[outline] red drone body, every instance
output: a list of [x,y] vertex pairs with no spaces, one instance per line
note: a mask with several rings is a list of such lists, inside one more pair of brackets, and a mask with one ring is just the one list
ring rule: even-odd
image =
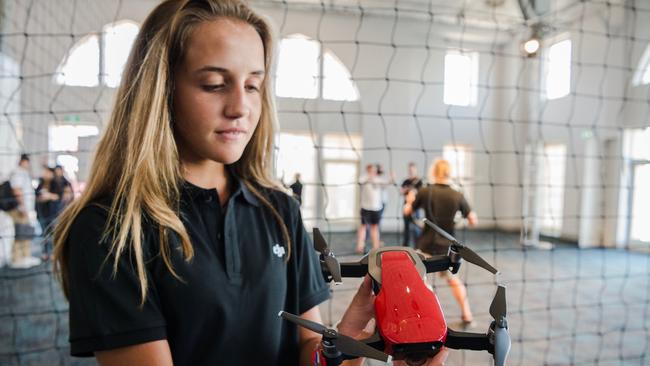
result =
[[428,289],[422,278],[416,269],[412,260],[406,252],[398,251],[381,252],[381,279],[382,287],[375,301],[375,313],[378,330],[385,343],[385,353],[393,354],[394,345],[407,344],[432,343],[444,344],[447,334],[447,325],[439,302],[435,294]]
[[457,274],[462,258],[495,274],[499,272],[469,248],[461,244],[428,220],[423,221],[452,242],[448,254],[426,257],[409,247],[385,247],[372,250],[357,262],[339,263],[318,230],[314,228],[314,245],[320,256],[321,267],[326,281],[341,282],[341,278],[370,276],[376,297],[374,304],[376,327],[375,334],[366,339],[357,340],[295,315],[281,311],[279,315],[285,319],[323,335],[319,356],[314,358],[316,364],[321,365],[320,359],[329,366],[339,365],[343,360],[361,357],[367,357],[382,361],[403,360],[410,366],[419,366],[438,353],[442,347],[482,351],[493,354],[496,366],[504,366],[511,344],[506,317],[506,300],[505,287],[499,284],[490,308],[490,313],[494,319],[485,333],[461,332],[448,328],[443,312],[437,297],[424,281],[426,273],[446,271]]

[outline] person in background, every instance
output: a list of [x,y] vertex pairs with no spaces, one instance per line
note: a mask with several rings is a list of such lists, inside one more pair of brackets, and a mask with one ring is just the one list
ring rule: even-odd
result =
[[30,157],[26,154],[22,154],[20,158],[18,166],[10,175],[10,183],[15,195],[18,200],[18,207],[8,212],[14,222],[15,234],[14,242],[12,246],[12,261],[11,266],[15,268],[28,268],[40,264],[40,259],[36,258],[31,255],[31,244],[35,232],[32,217],[35,206],[35,192],[31,182],[30,167]]
[[366,175],[360,179],[361,191],[361,200],[360,204],[361,208],[361,224],[357,231],[357,245],[355,251],[358,254],[364,254],[365,248],[366,232],[369,231],[373,249],[380,248],[380,237],[379,226],[381,219],[381,214],[384,204],[382,201],[382,194],[383,188],[389,183],[377,176],[377,165],[369,163],[366,167]]
[[41,259],[45,261],[49,260],[52,252],[52,238],[51,236],[54,222],[60,212],[62,207],[61,198],[63,195],[63,188],[55,178],[54,169],[47,166],[43,166],[42,174],[36,189],[36,208],[37,218],[42,229],[43,242],[42,255]]
[[301,181],[300,182],[301,174],[299,173],[295,173],[294,178],[294,182],[288,187],[290,188],[292,192],[294,197],[297,199],[300,204],[302,204],[302,195],[303,185]]
[[[412,215],[413,211],[419,208],[423,208],[427,219],[435,223],[452,236],[454,235],[454,219],[458,210],[470,225],[475,226],[478,222],[477,216],[471,209],[464,196],[450,186],[450,164],[445,160],[441,159],[435,161],[431,169],[431,178],[433,184],[425,188],[420,189],[417,194],[407,194],[407,201],[404,207],[404,216]],[[461,322],[455,325],[454,329],[461,330],[469,328],[473,323],[473,317],[464,284],[455,276],[446,271],[439,273],[446,278],[452,290],[453,294],[461,309]],[[450,242],[426,225],[422,234],[416,241],[417,248],[427,255],[447,254]]]
[[[380,219],[383,218],[383,214],[387,203],[388,201],[388,192],[386,188],[386,184],[381,187],[381,199],[382,205],[380,213]],[[383,167],[381,163],[376,164],[377,177],[380,182],[384,182],[387,183],[386,178],[384,175],[385,172]]]
[[[418,176],[416,163],[410,162],[408,165],[408,177],[402,182],[400,191],[404,198],[404,203],[407,203],[407,196],[411,195],[415,196],[420,188],[422,187],[423,183],[422,179]],[[415,222],[418,218],[418,210],[414,210],[410,215],[403,215],[404,230],[403,233],[402,246],[411,246],[415,247],[415,241],[420,234],[420,227]]]
[[71,182],[65,177],[64,171],[62,165],[56,165],[54,168],[54,179],[57,185],[62,189],[61,204],[63,208],[67,206],[74,198],[74,194]]

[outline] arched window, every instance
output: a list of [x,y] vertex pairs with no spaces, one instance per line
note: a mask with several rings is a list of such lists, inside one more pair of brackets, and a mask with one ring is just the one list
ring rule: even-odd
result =
[[633,79],[633,85],[637,86],[641,85],[650,84],[650,45],[648,45],[645,50],[640,60]]
[[55,81],[59,84],[74,86],[94,87],[100,85],[105,85],[109,87],[118,87],[123,69],[139,30],[137,23],[127,20],[123,20],[114,23],[110,23],[104,26],[101,35],[94,34],[84,37],[73,46],[57,69]]
[[65,85],[91,87],[99,85],[99,62],[100,58],[99,37],[96,35],[88,35],[80,40],[73,46],[64,60],[57,70],[56,77],[56,83]]
[[314,99],[318,97],[318,81],[320,72],[319,65],[320,45],[316,42],[309,39],[304,35],[296,34],[283,39],[280,44],[280,49],[276,74],[276,95],[280,97]]
[[324,72],[323,85],[323,99],[343,101],[355,101],[359,99],[358,89],[352,80],[349,71],[345,66],[332,51],[327,50],[324,55],[323,74]]
[[546,98],[550,100],[564,97],[570,93],[571,85],[572,49],[572,43],[570,39],[566,39],[555,43],[548,48],[548,54],[544,61],[544,79],[546,94]]
[[[311,99],[315,99],[320,96],[325,100],[354,101],[359,99],[358,89],[352,80],[349,72],[346,67],[330,49],[323,50],[319,43],[301,34],[294,34],[283,39],[280,43],[278,65],[276,72],[276,95],[280,97]],[[323,73],[321,85],[321,68]]]
[[104,50],[103,54],[104,80],[105,84],[110,87],[116,87],[119,85],[124,67],[128,58],[132,47],[139,30],[138,24],[131,21],[122,21],[110,24],[104,26]]

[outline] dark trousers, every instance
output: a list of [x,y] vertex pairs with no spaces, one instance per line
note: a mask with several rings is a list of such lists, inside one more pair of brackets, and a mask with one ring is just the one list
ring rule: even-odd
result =
[[404,227],[403,231],[403,235],[402,246],[409,246],[415,249],[415,243],[417,238],[420,234],[421,230],[413,221],[413,217],[403,216]]
[[41,224],[43,240],[42,244],[43,246],[42,250],[42,254],[48,256],[52,254],[53,242],[53,237],[52,239],[53,232],[53,228],[55,221],[56,217],[52,217],[42,218],[38,218],[40,226]]

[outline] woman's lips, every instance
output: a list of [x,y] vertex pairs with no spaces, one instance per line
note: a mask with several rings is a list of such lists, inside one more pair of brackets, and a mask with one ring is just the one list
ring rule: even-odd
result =
[[226,141],[236,141],[242,138],[246,135],[246,131],[242,129],[228,129],[226,130],[216,131],[217,135],[222,139]]

